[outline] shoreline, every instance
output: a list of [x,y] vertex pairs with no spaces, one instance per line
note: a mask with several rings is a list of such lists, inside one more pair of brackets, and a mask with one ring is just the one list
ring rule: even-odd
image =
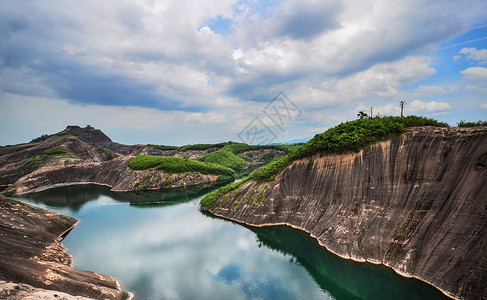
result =
[[[0,211],[2,215],[0,219],[0,234],[4,242],[0,244],[0,280],[16,284],[20,287],[27,285],[37,289],[57,291],[71,295],[94,299],[100,298],[118,300],[130,300],[135,296],[131,293],[122,290],[118,281],[114,278],[94,272],[83,270],[73,267],[73,258],[61,242],[67,234],[79,223],[77,219],[8,198],[0,197]],[[10,293],[12,289],[5,287],[5,293]]]
[[236,223],[258,228],[276,226],[287,226],[304,232],[317,241],[320,246],[324,248],[329,252],[343,259],[351,260],[356,262],[365,263],[370,263],[376,265],[382,265],[393,270],[397,274],[403,277],[408,278],[413,278],[421,281],[435,288],[448,297],[455,300],[459,300],[461,299],[444,290],[438,287],[432,283],[427,280],[414,275],[405,273],[400,271],[389,265],[383,263],[379,261],[375,261],[364,259],[359,259],[352,257],[348,257],[335,252],[331,250],[324,244],[315,236],[310,232],[304,229],[289,223],[284,222],[274,223],[255,224],[251,224],[246,222],[240,221],[236,219],[220,215],[209,210],[204,210],[207,212],[217,217],[231,221]]

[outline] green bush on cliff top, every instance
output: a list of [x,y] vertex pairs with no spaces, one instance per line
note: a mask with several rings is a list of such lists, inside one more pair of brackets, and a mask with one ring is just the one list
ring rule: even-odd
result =
[[[276,175],[282,171],[294,161],[301,158],[308,157],[320,152],[337,153],[342,153],[348,151],[353,151],[357,152],[361,149],[371,144],[400,134],[404,132],[405,128],[419,126],[433,126],[448,127],[448,124],[430,118],[414,116],[407,116],[401,124],[401,117],[380,117],[359,119],[339,124],[335,127],[329,129],[323,133],[315,135],[312,139],[289,154],[266,165],[256,170],[248,176],[248,179],[258,181],[270,181],[274,179]],[[210,207],[222,196],[236,187],[234,186],[225,186],[208,194],[202,199],[201,204],[205,207]]]
[[401,117],[382,117],[358,119],[353,121],[346,122],[329,129],[323,133],[315,135],[312,139],[290,154],[284,157],[258,169],[251,174],[249,178],[259,181],[269,181],[293,161],[304,157],[308,157],[320,152],[337,153],[342,153],[348,151],[353,151],[357,152],[361,149],[371,144],[400,134],[404,132],[405,128],[419,126],[435,126],[448,127],[448,124],[430,118],[414,116],[407,116],[401,124]]
[[197,172],[205,174],[224,175],[233,177],[237,177],[235,173],[232,169],[216,164],[197,161],[185,158],[175,157],[161,156],[139,155],[129,163],[129,167],[134,170],[143,170],[151,168],[156,168],[167,172],[174,173]]

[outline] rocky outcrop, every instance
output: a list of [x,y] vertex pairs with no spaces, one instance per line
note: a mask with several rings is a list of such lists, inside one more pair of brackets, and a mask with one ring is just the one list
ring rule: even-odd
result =
[[26,284],[20,283],[9,282],[0,280],[0,299],[18,300],[31,299],[41,299],[72,300],[89,300],[94,298],[90,298],[79,296],[75,296],[65,293],[57,291],[38,288]]
[[[72,257],[65,253],[65,249],[61,243],[62,238],[76,225],[78,221],[66,216],[0,197],[0,234],[2,242],[0,244],[0,280],[25,283],[36,288],[67,293],[71,295],[97,299],[130,299],[132,295],[121,290],[117,281],[111,277],[78,269],[72,267]],[[25,292],[42,293],[42,290],[32,290],[22,284],[12,288],[12,284],[2,283],[0,287],[0,295],[15,298],[14,292],[22,294]]]
[[288,225],[308,232],[329,250],[345,258],[383,264],[391,267],[401,274],[418,278],[434,285],[451,297],[462,299],[487,299],[487,293],[487,153],[487,128],[415,128],[398,137],[369,146],[357,153],[333,154],[320,153],[309,158],[296,161],[282,172],[273,182],[266,183],[248,182],[218,200],[210,210],[213,214],[253,226]]
[[[152,190],[167,188],[184,187],[215,182],[219,176],[192,172],[181,174],[173,174],[155,169],[140,171],[133,170],[128,167],[129,162],[140,154],[183,157],[193,159],[198,159],[221,148],[215,147],[204,150],[190,150],[186,151],[170,150],[159,150],[149,145],[136,145],[132,146],[119,144],[114,142],[100,130],[92,128],[83,128],[76,126],[68,126],[65,130],[40,141],[14,146],[0,147],[0,191],[23,194],[66,184],[97,184],[111,187],[113,191],[134,191],[147,189]],[[54,147],[63,147],[69,151],[63,154],[47,155],[44,154]],[[268,149],[249,151],[248,155],[260,160]],[[284,151],[270,150],[278,153],[283,157]]]

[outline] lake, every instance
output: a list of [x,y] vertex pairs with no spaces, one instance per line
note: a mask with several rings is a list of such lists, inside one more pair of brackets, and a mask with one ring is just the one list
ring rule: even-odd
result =
[[449,299],[434,287],[415,279],[401,277],[392,270],[383,266],[345,260],[327,251],[306,233],[284,226],[261,228],[250,228],[202,213],[199,209],[199,200],[214,187],[202,186],[191,189],[121,193],[113,193],[106,187],[90,185],[60,187],[29,195],[20,200],[76,218],[81,222],[63,239],[63,244],[73,257],[75,267],[113,276],[119,281],[123,289],[135,293],[135,299],[396,299]]

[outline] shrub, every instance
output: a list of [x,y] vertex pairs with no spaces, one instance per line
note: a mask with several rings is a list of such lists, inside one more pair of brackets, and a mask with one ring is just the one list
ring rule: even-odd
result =
[[247,165],[246,161],[233,153],[229,151],[223,149],[210,153],[200,158],[200,161],[221,165],[230,168],[234,170],[238,170],[246,167]]
[[278,157],[275,153],[271,152],[267,153],[262,156],[263,161],[264,159],[265,164],[267,164],[278,158]]
[[248,176],[240,181],[231,183],[213,191],[209,193],[204,196],[200,203],[203,207],[208,208],[209,208],[220,198],[227,193],[239,187],[248,180]]
[[407,116],[401,124],[401,117],[388,117],[364,118],[339,124],[335,127],[329,129],[323,133],[315,135],[312,139],[281,159],[276,160],[262,167],[251,173],[249,177],[258,181],[270,181],[280,172],[296,159],[311,156],[316,153],[321,152],[340,153],[348,151],[353,151],[357,152],[361,149],[371,144],[391,137],[402,133],[406,127],[421,126],[435,126],[448,127],[447,123],[424,117],[412,116]]
[[236,176],[235,172],[231,169],[220,165],[183,158],[177,157],[159,156],[139,155],[129,163],[129,167],[134,170],[143,170],[151,168],[156,168],[167,172],[174,173],[197,172],[205,174],[226,175],[235,178]]
[[474,127],[483,126],[487,126],[487,121],[484,121],[480,120],[476,122],[468,122],[463,120],[459,122],[457,122],[457,126],[460,127]]
[[46,155],[47,155],[66,154],[70,152],[69,151],[66,147],[62,146],[56,146],[49,149],[43,151],[43,154]]
[[169,150],[178,150],[181,148],[177,146],[161,145],[148,144],[148,146],[150,146],[162,151]]

